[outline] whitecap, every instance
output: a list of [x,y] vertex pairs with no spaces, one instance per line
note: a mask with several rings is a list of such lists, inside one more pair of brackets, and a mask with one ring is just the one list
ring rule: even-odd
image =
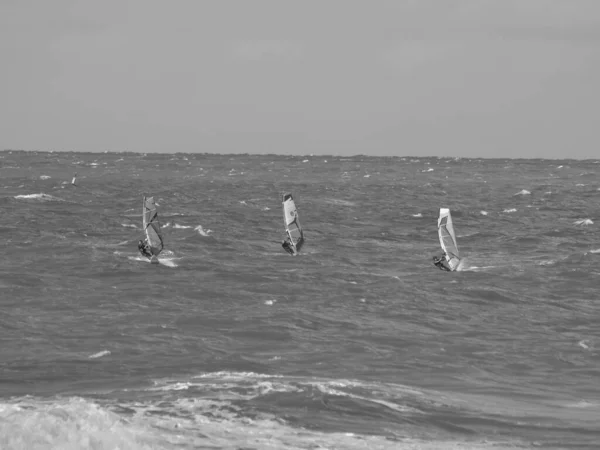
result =
[[208,229],[209,230],[204,230],[202,226],[200,225],[193,229],[199,233],[199,234],[203,236],[208,237],[211,232],[212,234],[212,230]]
[[416,217],[418,218],[422,217],[422,214],[420,213],[416,213],[418,214],[413,214],[412,217]]
[[306,159],[301,162],[305,163],[310,162],[308,161],[310,160]]
[[100,357],[111,355],[111,352],[107,350],[104,350],[97,353],[88,356],[89,359],[91,359],[102,358]]
[[481,209],[480,214],[486,216],[488,215],[488,212],[483,210],[482,211]]
[[428,168],[430,169],[423,170],[420,172],[430,172],[435,170],[432,168]]
[[592,225],[593,223],[594,222],[590,219],[582,219],[575,221],[574,224],[579,225]]
[[35,200],[54,201],[64,201],[63,199],[46,194],[42,193],[37,194],[19,195],[18,195],[13,198],[18,199],[31,199]]
[[269,207],[265,207],[264,206],[263,211],[268,211],[271,209]]
[[123,223],[121,224],[123,227],[130,228],[136,228],[138,227],[134,224],[128,223]]
[[560,169],[564,167],[563,165],[559,165],[561,166],[557,166],[557,169]]
[[585,185],[586,184],[582,184],[580,183],[575,185],[578,187],[584,187]]
[[278,300],[267,300],[263,303],[266,305],[271,306]]
[[511,209],[504,209],[503,212],[506,213],[512,213],[517,211],[517,209],[513,208],[509,208]]
[[514,196],[521,195],[529,195],[532,193],[529,191],[524,189],[519,192],[515,194],[514,195]]
[[579,346],[587,350],[587,349],[591,348],[590,347],[589,343],[590,344],[589,340],[581,340],[578,344]]
[[185,229],[192,228],[192,226],[188,226],[176,224],[174,224],[173,227],[175,229]]
[[364,175],[363,178],[368,178],[371,176],[368,174],[366,175]]
[[42,175],[41,174],[40,179],[44,180],[49,179],[52,177],[47,175]]

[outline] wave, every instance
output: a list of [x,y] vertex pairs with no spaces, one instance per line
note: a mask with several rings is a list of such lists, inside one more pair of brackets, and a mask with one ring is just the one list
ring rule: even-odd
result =
[[212,234],[212,230],[209,229],[205,231],[201,225],[199,225],[193,229],[196,231],[202,236],[208,237],[211,232]]
[[39,193],[37,194],[30,194],[18,195],[13,198],[18,199],[35,200],[50,201],[58,201],[62,202],[66,200],[47,194],[43,193]]
[[[163,403],[136,401],[116,403],[97,402],[78,397],[65,399],[42,400],[33,398],[19,399],[9,403],[0,403],[0,442],[5,450],[44,448],[65,449],[77,448],[147,450],[212,448],[217,449],[244,448],[265,448],[305,450],[319,448],[341,448],[349,450],[458,449],[483,449],[524,448],[513,442],[501,442],[470,437],[463,439],[445,436],[426,439],[421,436],[408,437],[411,426],[390,424],[384,436],[363,433],[359,423],[354,431],[320,431],[329,423],[319,424],[320,417],[308,418],[309,427],[296,426],[297,418],[280,419],[267,411],[261,411],[258,404],[255,412],[247,417],[235,402],[198,398],[182,398]],[[334,401],[339,395],[333,392],[324,395],[326,405],[343,413],[345,405]],[[381,402],[374,402],[375,408],[384,409],[389,406]],[[265,395],[276,394],[263,385]],[[400,415],[404,411],[392,411]],[[362,402],[359,397],[354,402]]]
[[94,359],[101,358],[101,357],[111,355],[111,352],[107,350],[103,350],[103,351],[98,352],[87,357],[90,359]]

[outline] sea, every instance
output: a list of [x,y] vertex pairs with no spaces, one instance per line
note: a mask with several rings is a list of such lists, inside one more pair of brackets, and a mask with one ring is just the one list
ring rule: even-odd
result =
[[[600,441],[600,160],[486,159],[407,157],[119,153],[0,151],[0,234],[3,246],[0,261],[0,449],[208,449],[212,450],[327,449],[599,449]],[[142,236],[142,196],[155,198],[165,245],[158,265],[151,264],[136,249]],[[442,254],[436,226],[440,208],[450,208],[462,260],[457,272],[443,272],[432,264],[432,257]],[[285,191],[293,194],[307,241],[297,257],[282,250],[284,227],[281,199]]]

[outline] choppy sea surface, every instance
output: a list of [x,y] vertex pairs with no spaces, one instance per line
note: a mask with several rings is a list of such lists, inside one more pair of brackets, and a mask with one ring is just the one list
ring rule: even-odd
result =
[[[600,431],[600,161],[246,155],[4,152],[0,152],[0,234],[3,244],[0,272],[0,447],[4,449],[442,449],[599,448]],[[158,265],[151,265],[138,252],[143,194],[155,196],[166,244]],[[463,261],[458,272],[444,273],[431,264],[431,257],[440,253],[436,222],[440,206],[450,208]],[[282,249],[283,227],[281,192],[293,192],[307,241],[300,256],[292,257]]]

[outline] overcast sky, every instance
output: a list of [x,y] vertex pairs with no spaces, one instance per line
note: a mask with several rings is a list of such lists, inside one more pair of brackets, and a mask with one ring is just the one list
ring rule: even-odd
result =
[[330,154],[499,157],[600,158],[600,0],[0,0],[0,149],[99,151]]

